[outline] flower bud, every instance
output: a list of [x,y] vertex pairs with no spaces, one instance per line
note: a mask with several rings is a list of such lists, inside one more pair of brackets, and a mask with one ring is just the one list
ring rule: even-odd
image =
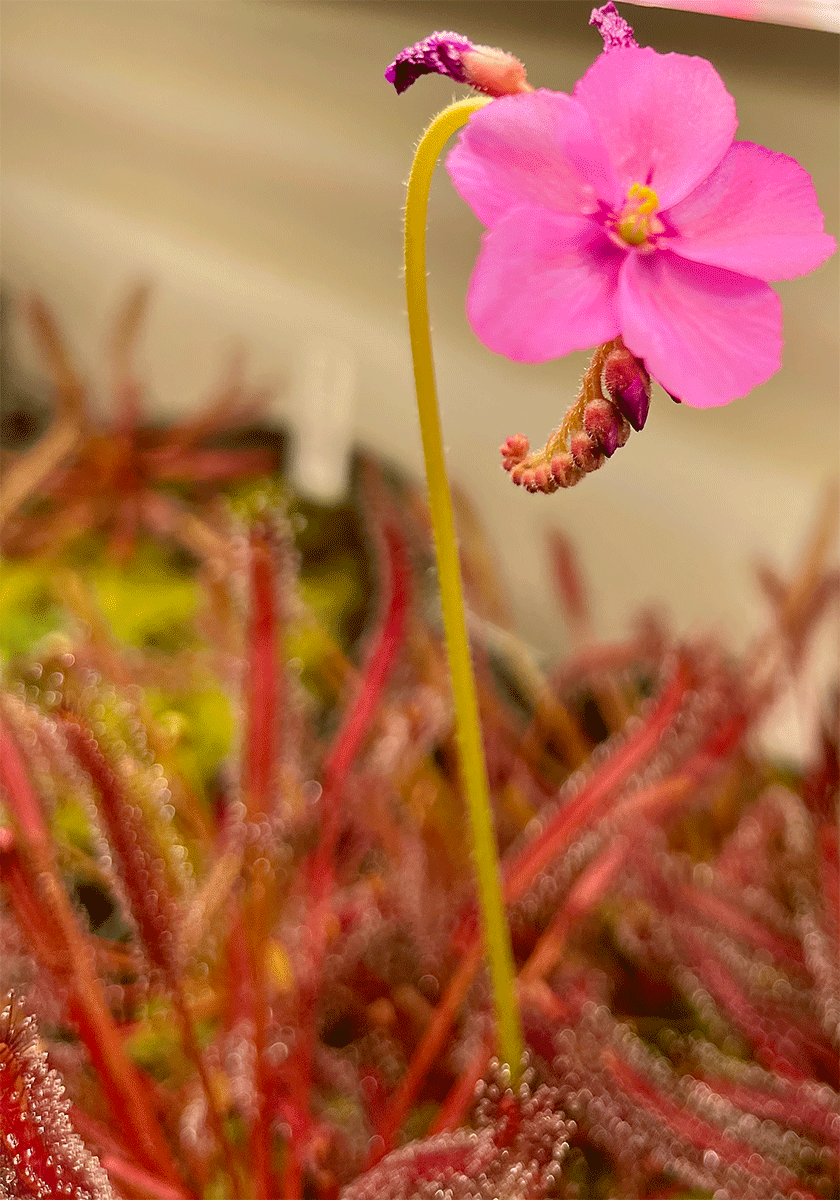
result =
[[572,435],[569,442],[569,447],[573,458],[583,471],[588,473],[598,468],[604,460],[604,453],[596,441],[585,431],[581,431]]
[[534,489],[541,492],[545,492],[555,489],[551,485],[551,478],[548,467],[544,464],[540,464],[533,469],[533,479]]
[[[558,489],[574,486],[586,475],[600,468],[628,438],[633,424],[640,429],[646,415],[650,391],[650,380],[643,364],[625,348],[619,337],[596,349],[583,377],[577,399],[541,449],[531,451],[528,439],[521,433],[507,438],[500,447],[504,469],[509,472],[513,483],[530,492],[552,493]],[[608,398],[608,387],[617,396],[624,400],[629,411],[629,419],[619,407],[618,399]]]
[[531,494],[541,490],[537,478],[536,469],[532,466],[521,465],[515,468],[511,473],[511,477],[514,483],[522,487]]
[[623,414],[635,430],[640,431],[646,422],[650,401],[650,377],[642,362],[622,345],[617,345],[607,356],[601,372],[601,385],[603,393]]
[[627,421],[615,406],[606,399],[597,398],[589,402],[584,410],[583,418],[585,431],[601,448],[606,457],[611,457],[616,449],[624,445],[630,435],[630,427]]
[[563,451],[552,458],[550,464],[551,476],[559,487],[566,488],[574,485],[582,478],[585,473],[569,452]]
[[528,438],[522,434],[516,434],[507,438],[500,448],[504,468],[509,471],[512,467],[523,460],[529,452],[530,446]]

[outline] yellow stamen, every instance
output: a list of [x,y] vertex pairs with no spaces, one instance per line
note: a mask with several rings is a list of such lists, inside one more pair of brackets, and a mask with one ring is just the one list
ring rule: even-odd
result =
[[634,183],[629,190],[628,198],[634,198],[638,197],[638,201],[636,205],[636,211],[642,214],[648,214],[657,210],[659,205],[658,197],[654,190],[646,185],[642,185],[638,183]]
[[627,202],[616,225],[616,231],[625,242],[631,245],[640,246],[648,242],[650,235],[661,231],[661,227],[655,214],[659,207],[659,199],[654,190],[646,185],[634,183],[628,191]]

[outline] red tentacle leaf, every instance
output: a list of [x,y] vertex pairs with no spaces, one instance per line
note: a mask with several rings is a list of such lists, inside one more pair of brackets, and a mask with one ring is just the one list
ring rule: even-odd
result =
[[113,1200],[114,1194],[106,1174],[97,1158],[89,1152],[75,1131],[68,1115],[69,1105],[57,1073],[49,1068],[46,1056],[38,1047],[34,1016],[24,1017],[17,1002],[12,998],[0,1014],[0,1127],[3,1143],[0,1159],[0,1191],[16,1200],[40,1200],[47,1197],[71,1195],[77,1200]]
[[261,524],[252,529],[249,540],[248,579],[248,606],[246,631],[245,702],[246,723],[244,753],[244,794],[250,817],[267,814],[273,808],[279,746],[279,711],[282,703],[279,646],[282,624],[274,560],[276,549],[275,539],[267,526]]
[[107,759],[94,734],[81,718],[62,711],[60,716],[69,748],[89,776],[95,788],[99,807],[131,911],[150,962],[170,978],[174,977],[177,965],[177,916],[175,903],[170,894],[163,861],[152,845],[147,826],[138,807],[133,803],[118,773]]
[[569,842],[577,830],[582,827],[641,764],[654,752],[661,737],[679,710],[691,685],[692,679],[689,663],[684,657],[679,662],[671,680],[645,723],[583,787],[576,797],[558,810],[537,838],[525,846],[505,867],[505,900],[509,903],[520,897],[540,871],[544,869]]
[[394,525],[387,525],[383,531],[386,558],[382,570],[387,582],[387,603],[384,617],[365,665],[360,674],[354,699],[334,738],[323,767],[323,791],[321,799],[322,831],[313,859],[312,878],[316,907],[330,891],[332,880],[332,859],[339,830],[341,793],[345,778],[362,745],[380,700],[387,678],[403,640],[410,594],[408,561],[404,544]]
[[791,1195],[795,1189],[806,1200],[820,1200],[817,1194],[805,1188],[797,1178],[776,1164],[763,1160],[754,1147],[720,1131],[697,1115],[682,1107],[624,1060],[612,1049],[607,1049],[603,1056],[604,1065],[609,1073],[618,1083],[625,1096],[638,1102],[668,1129],[704,1154],[710,1150],[730,1167],[743,1166],[746,1175],[765,1176],[768,1189],[782,1187]]
[[[50,849],[42,840],[27,837],[29,825],[20,825],[24,854],[15,858],[15,892],[33,918],[45,941],[47,956],[44,961],[61,985],[61,992],[69,991],[66,1008],[95,1066],[112,1109],[129,1128],[137,1156],[146,1168],[158,1171],[172,1184],[181,1181],[150,1103],[141,1076],[127,1058],[122,1042],[106,1004],[102,986],[94,971],[93,956],[65,892],[57,878]],[[28,805],[37,804],[22,755],[13,737],[7,732],[0,761],[0,779],[13,809],[17,810],[26,792]]]

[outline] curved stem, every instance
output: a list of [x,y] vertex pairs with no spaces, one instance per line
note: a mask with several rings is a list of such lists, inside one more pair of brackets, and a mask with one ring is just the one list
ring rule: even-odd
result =
[[472,830],[474,861],[487,958],[489,962],[497,1020],[499,1054],[516,1080],[520,1069],[522,1042],[509,931],[503,904],[475,684],[465,620],[459,560],[450,491],[446,473],[428,315],[425,252],[426,220],[430,185],[436,161],[448,138],[487,100],[470,98],[450,105],[435,118],[418,145],[408,184],[405,218],[405,269],[408,315],[415,382],[435,543],[444,627],[453,690],[462,785],[466,796]]

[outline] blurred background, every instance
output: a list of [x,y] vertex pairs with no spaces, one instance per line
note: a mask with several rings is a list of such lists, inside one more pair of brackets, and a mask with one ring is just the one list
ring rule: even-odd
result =
[[[17,299],[35,288],[52,304],[88,378],[104,386],[104,339],[109,320],[132,281],[149,279],[156,292],[142,360],[156,419],[196,408],[234,344],[246,346],[252,374],[278,380],[269,420],[299,430],[299,482],[326,502],[341,494],[349,445],[359,443],[414,474],[421,471],[420,435],[415,424],[401,274],[401,217],[405,180],[418,134],[454,93],[448,81],[427,78],[399,100],[382,77],[397,51],[435,29],[452,29],[519,55],[535,85],[568,91],[600,50],[600,37],[587,25],[592,3],[311,2],[147,0],[8,0],[3,5],[3,266],[6,368],[12,395],[39,391],[38,366],[18,315]],[[766,618],[752,575],[759,558],[789,567],[838,465],[838,258],[809,277],[778,286],[786,308],[784,369],[751,396],[707,413],[675,405],[657,389],[647,428],[602,470],[568,493],[533,497],[514,488],[499,467],[498,445],[520,430],[541,444],[574,396],[586,355],[540,366],[513,365],[488,353],[474,338],[464,316],[464,294],[479,242],[480,228],[441,172],[432,198],[429,250],[431,300],[450,473],[476,504],[500,555],[520,630],[541,651],[562,645],[545,550],[545,531],[558,527],[576,542],[590,581],[599,633],[620,635],[636,608],[653,600],[670,608],[680,627],[717,629],[737,645]],[[738,104],[739,136],[794,156],[813,176],[831,233],[838,233],[838,14],[833,0],[686,0],[682,10],[624,4],[640,44],[711,58]]]

